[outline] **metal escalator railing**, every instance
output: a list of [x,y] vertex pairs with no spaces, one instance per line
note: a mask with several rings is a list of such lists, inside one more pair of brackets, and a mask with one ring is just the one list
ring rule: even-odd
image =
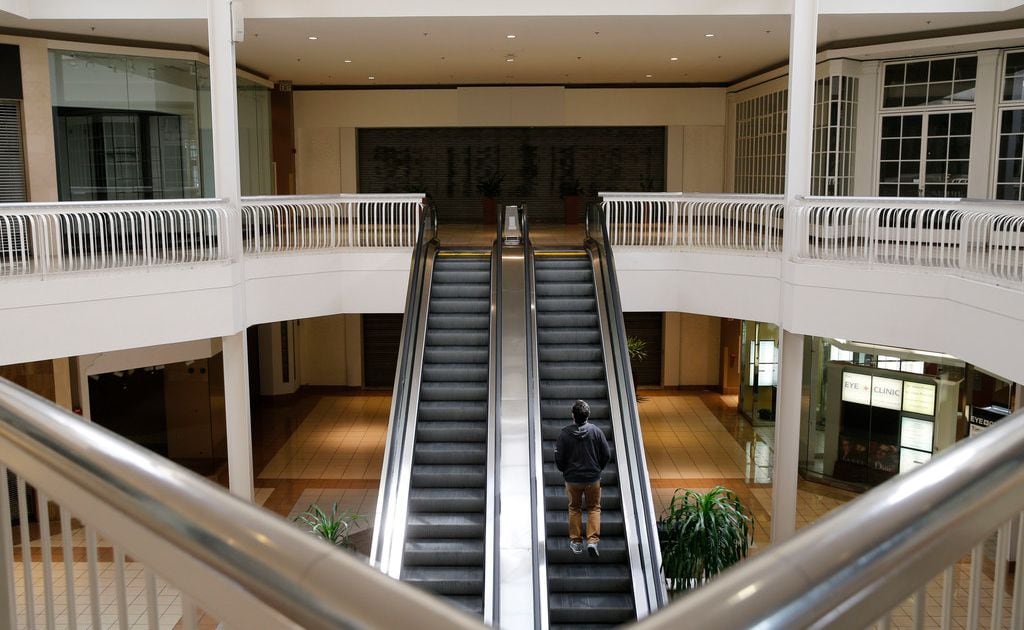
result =
[[[1002,627],[1006,621],[1007,561],[1014,556],[1018,572],[1024,565],[1024,545],[1018,535],[1015,555],[1010,553],[1012,529],[1024,527],[1024,413],[1020,412],[943,451],[922,467],[889,480],[804,529],[788,541],[773,546],[728,571],[637,627],[646,630],[681,627],[776,628],[864,628],[881,619],[887,628],[889,613],[913,594],[916,628],[938,616],[941,627]],[[971,557],[965,618],[953,618],[956,608],[963,610],[963,597],[954,602],[954,575],[964,571],[955,564],[968,553]],[[1024,626],[1024,580],[1017,575],[1012,588],[1011,629]],[[983,562],[993,533],[996,539],[991,578],[991,602],[982,602]],[[936,605],[927,610],[929,583],[941,579],[941,613]],[[982,607],[991,603],[991,620],[980,620]]]
[[391,541],[405,525],[404,508],[398,503],[402,464],[411,465],[411,444],[407,444],[409,461],[404,461],[408,438],[407,420],[414,389],[413,382],[416,375],[414,359],[417,339],[422,339],[426,321],[423,302],[425,285],[429,276],[429,263],[432,259],[431,252],[437,249],[437,217],[431,205],[424,203],[416,244],[413,251],[400,342],[392,404],[374,524],[374,534],[371,547],[371,562],[383,572],[397,579],[401,557],[399,547],[397,557]]
[[631,372],[618,283],[612,250],[600,205],[589,206],[585,215],[586,247],[592,259],[598,296],[598,307],[602,322],[602,341],[610,391],[609,395],[618,445],[619,484],[624,508],[623,513],[638,618],[643,618],[667,604],[667,594],[661,574],[661,553],[654,505],[637,407],[636,392]]
[[[180,593],[182,628],[196,628],[197,607],[228,626],[242,628],[439,627],[476,628],[480,624],[419,591],[391,580],[353,556],[335,549],[275,515],[229,494],[226,490],[165,459],[0,378],[0,483],[17,485],[16,501],[0,501],[0,627],[74,625],[76,613],[97,625],[115,621],[126,628],[139,613],[152,625],[173,613],[164,602]],[[15,545],[13,523],[19,527],[20,551]],[[32,572],[41,570],[43,580],[32,579]],[[15,582],[15,569],[28,579]],[[85,545],[86,559],[77,552]]]

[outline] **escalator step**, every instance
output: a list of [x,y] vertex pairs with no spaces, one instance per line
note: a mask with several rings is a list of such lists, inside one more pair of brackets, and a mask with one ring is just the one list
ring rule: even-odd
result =
[[489,349],[486,345],[482,346],[466,345],[468,346],[426,346],[424,350],[424,366],[432,364],[458,363],[473,364],[487,364],[489,357]]
[[566,313],[556,312],[537,312],[537,324],[538,328],[588,328],[597,329],[599,325],[598,315],[593,312]]
[[[545,516],[545,532],[547,536],[568,536],[568,512],[561,510],[547,510]],[[601,532],[603,536],[624,536],[624,517],[621,511],[615,510],[602,511],[601,518]],[[583,517],[584,527],[588,517],[584,511]]]
[[487,348],[489,344],[489,332],[487,328],[479,330],[453,330],[443,329],[427,330],[425,341],[427,347],[441,347],[439,348],[458,346],[475,346],[483,348]]
[[457,401],[461,403],[476,401],[487,401],[488,389],[487,383],[443,383],[425,382],[421,384],[420,401]]
[[465,612],[479,617],[484,614],[484,604],[482,596],[467,596],[463,595],[459,596],[452,595],[448,595],[441,598],[457,608]]
[[538,297],[537,302],[537,309],[538,313],[553,313],[557,312],[570,313],[594,313],[596,310],[596,299],[593,297],[563,297]]
[[603,367],[603,348],[599,345],[573,344],[564,345],[546,344],[539,348],[539,361],[544,363],[567,362],[600,362]]
[[588,282],[573,283],[565,282],[557,283],[538,283],[536,286],[536,294],[538,298],[545,297],[568,297],[572,296],[583,297],[592,297],[594,294],[594,287],[592,283]]
[[415,464],[477,464],[481,465],[486,463],[487,449],[486,443],[480,442],[424,442],[415,446],[414,460]]
[[428,331],[443,330],[456,330],[461,331],[474,330],[481,330],[486,332],[489,328],[490,319],[487,314],[457,314],[441,313],[443,314],[432,315],[428,317]]
[[416,433],[417,442],[487,442],[488,430],[486,419],[474,422],[465,421],[461,422],[431,421],[421,419],[417,422]]
[[459,567],[442,567],[409,567],[402,570],[401,579],[427,591],[444,595],[482,595],[484,576],[483,568]]
[[489,302],[491,288],[489,283],[482,284],[439,284],[431,287],[431,299],[438,298],[479,298]]
[[[605,376],[604,363],[597,361],[586,361],[578,359],[574,361],[570,360],[563,362],[552,362],[542,361],[539,365],[539,374],[541,379],[546,380],[604,380]],[[572,354],[571,349],[567,354]]]
[[474,314],[489,313],[490,309],[489,300],[485,299],[467,298],[444,298],[432,297],[429,304],[429,312],[431,316],[449,314]]
[[[488,378],[488,363],[457,363],[425,363],[422,372],[422,382],[482,382],[486,385]],[[463,356],[459,359],[465,359],[470,357]]]
[[475,270],[471,269],[461,270],[453,270],[441,269],[435,271],[432,278],[432,282],[436,284],[485,284],[489,286],[491,273],[489,269]]
[[405,541],[404,566],[481,566],[484,560],[484,544],[482,540],[470,540],[453,539],[449,540],[421,540]]
[[631,573],[626,565],[569,564],[567,565],[555,564],[548,567],[547,572],[550,587],[553,592],[628,592],[632,590]]
[[485,517],[483,513],[429,513],[410,513],[407,524],[407,540],[424,539],[435,539],[482,538],[485,534]]
[[552,623],[622,623],[636,619],[633,596],[630,594],[608,593],[551,593],[549,597],[549,618]]
[[[558,419],[562,418],[569,419],[572,406],[579,396],[571,397],[557,398],[545,397],[541,399],[540,406],[541,417],[544,419]],[[591,411],[591,420],[610,418],[610,406],[607,399],[595,400],[588,399]]]
[[624,539],[620,537],[602,536],[599,546],[600,556],[597,560],[593,560],[585,553],[578,555],[570,551],[568,538],[562,536],[550,537],[546,538],[546,556],[549,567],[555,564],[571,564],[575,566],[628,564],[628,555]]
[[584,381],[540,381],[540,394],[542,398],[566,399],[570,398],[574,400],[580,398],[587,400],[598,398],[606,399],[608,395],[607,387],[604,380],[588,380]]
[[578,328],[538,329],[538,343],[541,348],[554,344],[559,344],[563,345],[574,344],[601,345],[601,333],[599,329],[592,328]]
[[439,401],[421,401],[418,408],[418,419],[429,421],[486,421],[488,412],[486,401],[437,400]]
[[411,473],[411,487],[483,487],[486,483],[486,467],[482,465],[435,464],[414,464]]
[[439,511],[464,513],[469,512],[483,512],[486,505],[486,497],[484,488],[415,488],[410,490],[409,508],[411,512]]
[[563,257],[557,257],[557,255],[550,255],[548,256],[538,256],[535,260],[536,267],[548,269],[581,269],[579,268],[591,269],[591,263],[589,257],[582,255],[571,255]]
[[593,282],[593,273],[591,268],[567,269],[560,269],[537,266],[535,269],[535,279],[538,284],[576,283]]

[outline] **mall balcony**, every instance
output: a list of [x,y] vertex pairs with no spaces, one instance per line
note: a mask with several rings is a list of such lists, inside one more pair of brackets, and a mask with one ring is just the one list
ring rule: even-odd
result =
[[[1024,2],[938,0],[906,6],[869,0],[773,0],[680,7],[660,3],[530,3],[514,8],[400,1],[383,6],[256,0],[139,3],[0,0],[0,480],[10,499],[0,503],[0,628],[636,627],[1024,628],[1024,544],[1024,386]],[[677,491],[731,491],[753,517],[749,557],[685,595],[666,590],[659,524]],[[553,444],[576,398],[586,398],[614,453],[602,476],[603,535],[599,560],[571,555],[562,476],[554,465]],[[344,550],[302,530],[313,507],[342,512]]]

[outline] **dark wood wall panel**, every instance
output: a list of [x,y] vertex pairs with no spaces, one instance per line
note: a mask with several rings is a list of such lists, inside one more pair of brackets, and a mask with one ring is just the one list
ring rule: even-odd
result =
[[526,202],[532,221],[559,222],[563,221],[562,186],[577,179],[585,197],[593,200],[600,191],[663,191],[665,186],[665,127],[517,127],[513,128],[404,128],[360,129],[358,133],[359,193],[427,192],[433,200],[443,222],[479,223],[482,216],[481,195],[477,187],[479,182],[493,172],[503,177],[499,203]]
[[363,314],[362,319],[363,347],[363,365],[364,383],[365,387],[386,388],[393,387],[397,363],[403,314]]
[[663,319],[663,312],[633,312],[624,314],[624,320],[627,336],[638,338],[646,342],[647,356],[644,360],[632,363],[636,384],[660,386],[662,382]]

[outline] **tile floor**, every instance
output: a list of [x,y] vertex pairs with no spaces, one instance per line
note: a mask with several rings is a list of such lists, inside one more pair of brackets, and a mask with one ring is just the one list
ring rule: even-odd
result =
[[[307,388],[295,396],[269,402],[254,418],[254,462],[257,503],[291,520],[312,503],[354,510],[362,515],[354,530],[361,533],[364,552],[372,529],[390,406],[390,394],[382,392],[353,392],[337,388]],[[771,527],[772,430],[754,429],[736,412],[736,398],[708,392],[642,390],[639,409],[656,509],[659,513],[677,488],[704,490],[720,484],[736,493],[751,510],[755,520],[755,553],[768,545]],[[798,526],[808,525],[856,495],[815,483],[801,482],[798,491]],[[118,619],[111,547],[100,541],[100,613],[103,626],[116,627]],[[129,561],[124,568],[128,577],[127,597],[130,627],[149,627],[143,567]],[[159,628],[181,627],[180,593],[157,579]],[[88,627],[91,612],[85,562],[75,563],[76,616]],[[44,586],[37,539],[33,541],[32,567],[37,623],[44,628],[45,616],[38,601]],[[52,581],[59,612],[56,627],[65,627],[63,564],[56,563]],[[940,610],[941,580],[929,585],[926,628],[934,627]],[[955,593],[956,611],[961,619],[966,610],[966,564],[956,566],[960,577]],[[912,600],[895,611],[891,627],[911,627]],[[84,533],[77,526],[72,534],[76,559],[84,556]],[[16,566],[20,603],[24,597],[24,578],[20,561]],[[992,583],[990,570],[983,580],[983,592],[991,603]],[[203,614],[200,627],[213,627],[216,622]],[[982,604],[983,628],[992,613]],[[60,546],[60,533],[51,534],[56,550]],[[18,545],[14,556],[22,559]]]

